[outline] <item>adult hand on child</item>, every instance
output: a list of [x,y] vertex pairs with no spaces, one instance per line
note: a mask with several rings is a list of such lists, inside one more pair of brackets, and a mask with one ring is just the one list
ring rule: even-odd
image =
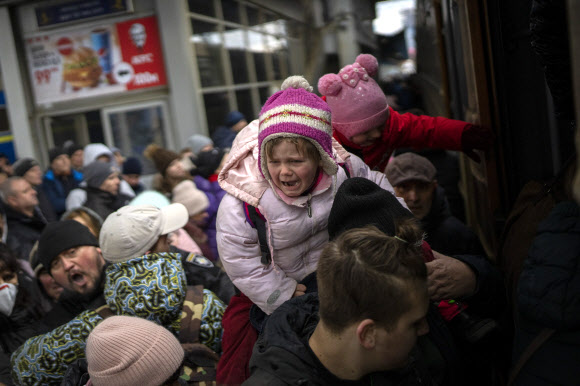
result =
[[295,291],[292,297],[296,297],[304,295],[306,290],[306,286],[302,284],[297,284]]
[[479,163],[481,160],[478,154],[476,154],[474,150],[487,150],[493,144],[494,138],[494,134],[490,129],[475,125],[469,125],[462,131],[461,140],[462,151],[470,158]]
[[434,260],[426,263],[428,275],[427,281],[428,283],[428,290],[431,300],[438,301],[448,299],[460,299],[472,295],[476,288],[476,278],[475,274],[468,265],[456,259],[437,252],[433,250]]

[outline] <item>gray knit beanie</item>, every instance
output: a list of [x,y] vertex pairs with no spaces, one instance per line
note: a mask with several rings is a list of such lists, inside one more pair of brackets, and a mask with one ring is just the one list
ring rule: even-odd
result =
[[83,168],[83,178],[86,183],[88,187],[96,188],[98,189],[107,178],[113,173],[117,173],[119,172],[118,168],[111,163],[106,163],[98,161],[94,161]]

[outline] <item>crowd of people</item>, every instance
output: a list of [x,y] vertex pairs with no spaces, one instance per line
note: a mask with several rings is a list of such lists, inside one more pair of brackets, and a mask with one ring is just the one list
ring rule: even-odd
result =
[[[259,118],[248,123],[240,112],[231,112],[212,137],[193,134],[179,153],[151,143],[142,154],[158,171],[150,184],[143,183],[141,157],[124,157],[121,151],[99,143],[50,149],[48,169],[43,173],[37,159],[23,158],[3,170],[0,263],[0,385],[180,385],[185,384],[268,385],[502,385],[509,381],[518,385],[571,384],[578,380],[576,334],[579,299],[577,266],[580,248],[580,209],[566,189],[539,229],[540,234],[527,240],[530,256],[521,269],[521,282],[506,282],[504,272],[489,258],[476,234],[453,213],[437,178],[442,174],[429,159],[410,151],[393,156],[394,149],[412,147],[462,151],[476,161],[493,144],[492,130],[456,120],[398,112],[388,105],[386,96],[373,78],[379,65],[372,55],[362,54],[351,64],[318,80],[318,96],[304,77],[290,76],[262,107]],[[549,378],[546,369],[522,361],[537,333],[547,343],[536,352],[548,361],[563,356],[556,378]],[[556,284],[559,300],[537,296]],[[518,296],[505,296],[515,284]]]

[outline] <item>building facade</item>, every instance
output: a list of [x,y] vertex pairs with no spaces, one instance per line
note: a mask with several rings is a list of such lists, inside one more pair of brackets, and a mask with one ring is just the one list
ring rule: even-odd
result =
[[313,85],[332,62],[333,68],[351,62],[362,49],[373,48],[372,21],[374,17],[374,1],[365,2],[364,8],[353,0],[304,1],[186,0],[88,0],[17,1],[0,1],[0,87],[5,104],[0,97],[0,147],[3,137],[13,141],[15,157],[33,156],[46,165],[48,149],[71,141],[83,145],[93,142],[101,142],[120,149],[124,155],[142,157],[142,151],[151,142],[177,151],[183,148],[188,137],[195,133],[210,135],[229,111],[240,110],[249,120],[257,118],[261,106],[288,75],[304,74]]

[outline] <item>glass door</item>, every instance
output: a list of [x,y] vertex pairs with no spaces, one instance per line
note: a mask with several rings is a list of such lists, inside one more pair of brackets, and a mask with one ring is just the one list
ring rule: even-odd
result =
[[56,146],[61,147],[68,143],[73,142],[81,146],[96,142],[104,142],[104,138],[103,133],[100,115],[98,110],[75,113],[49,116],[43,118],[44,125],[49,149]]
[[125,157],[133,156],[139,158],[143,164],[143,174],[152,174],[156,172],[155,168],[151,162],[143,156],[143,151],[149,144],[154,143],[164,148],[173,148],[173,140],[169,133],[169,120],[167,112],[167,107],[164,101],[151,102],[128,105],[112,108],[104,108],[101,112],[105,135],[107,145],[117,147]]

